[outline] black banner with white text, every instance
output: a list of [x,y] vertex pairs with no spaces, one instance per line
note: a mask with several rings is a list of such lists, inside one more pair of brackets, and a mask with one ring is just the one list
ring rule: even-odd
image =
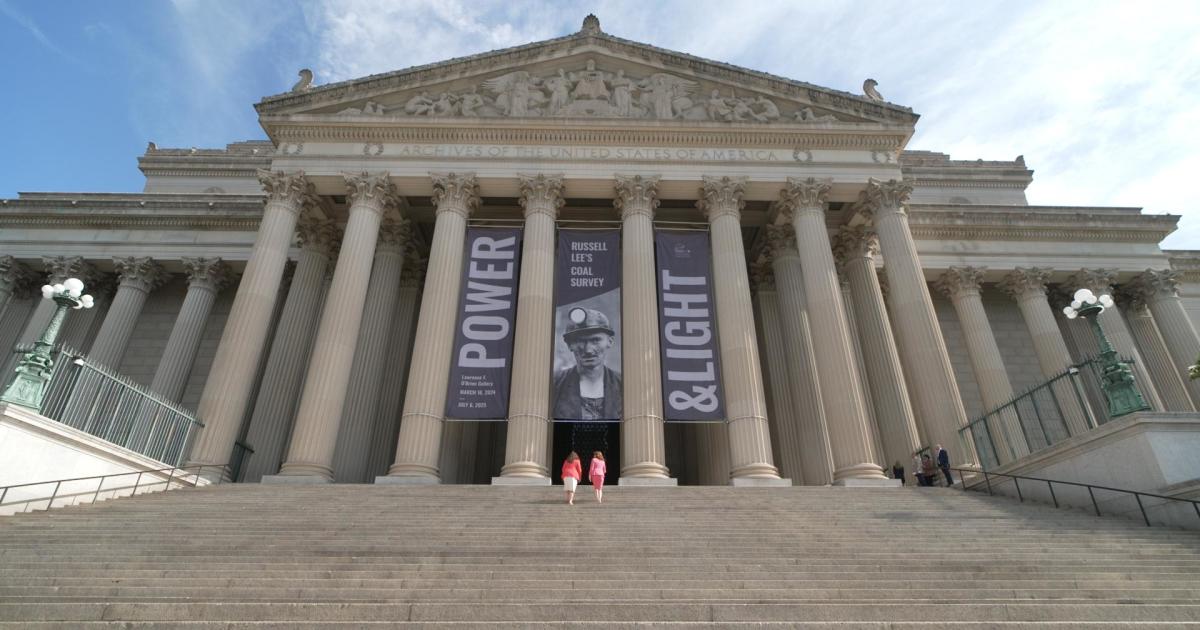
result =
[[656,248],[660,337],[664,414],[666,421],[718,421],[724,418],[723,394],[721,388],[713,301],[711,285],[711,252],[708,232],[678,232],[655,230]]
[[[472,227],[467,230],[457,324],[445,410],[446,420],[502,420],[507,418],[518,289],[520,251],[522,232],[520,228],[490,228]],[[415,364],[412,369],[422,369]]]

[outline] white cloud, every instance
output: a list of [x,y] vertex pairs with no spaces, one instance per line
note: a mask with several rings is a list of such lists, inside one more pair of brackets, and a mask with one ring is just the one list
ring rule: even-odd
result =
[[32,19],[19,11],[4,0],[0,0],[0,12],[11,19],[28,32],[44,47],[74,64],[79,64],[79,60],[68,53],[52,41],[45,34]]

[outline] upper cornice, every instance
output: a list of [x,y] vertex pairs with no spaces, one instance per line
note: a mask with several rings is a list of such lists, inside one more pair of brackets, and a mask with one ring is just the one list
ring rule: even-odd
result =
[[228,195],[149,193],[21,193],[20,199],[0,199],[0,226],[64,228],[68,227],[209,229],[214,230],[255,230],[261,220],[264,196],[258,195]]
[[901,152],[899,161],[904,178],[919,187],[951,188],[1013,188],[1023,190],[1033,181],[1033,170],[1027,168],[1023,155],[1011,161],[953,160],[947,154],[928,151],[906,151]]
[[939,240],[963,240],[1084,241],[1158,243],[1177,228],[1180,215],[1143,215],[1139,208],[1121,207],[1093,207],[976,205],[910,204],[909,211],[910,228],[915,238]]
[[1178,273],[1182,281],[1192,283],[1200,283],[1200,251],[1196,250],[1163,250],[1163,253],[1167,256],[1171,269]]

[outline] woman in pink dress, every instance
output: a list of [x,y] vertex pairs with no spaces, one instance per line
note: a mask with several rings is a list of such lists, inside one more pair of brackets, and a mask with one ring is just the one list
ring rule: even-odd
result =
[[603,487],[606,471],[606,464],[603,453],[599,451],[594,451],[589,470],[589,477],[593,486],[597,502],[601,504],[602,498]]
[[577,485],[581,477],[581,465],[579,455],[573,451],[571,451],[562,466],[561,476],[565,485],[567,503],[572,506]]

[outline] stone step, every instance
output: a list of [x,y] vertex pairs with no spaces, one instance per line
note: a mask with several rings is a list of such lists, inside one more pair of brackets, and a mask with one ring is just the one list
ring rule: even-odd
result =
[[789,629],[802,630],[835,628],[839,630],[1000,630],[1005,629],[1036,630],[1186,630],[1196,628],[1198,624],[1187,622],[1136,621],[1118,622],[955,621],[951,622],[923,621],[901,622],[756,621],[744,622],[729,621],[711,622],[681,621],[636,622],[588,621],[513,622],[493,621],[484,622],[330,621],[311,623],[291,621],[283,622],[261,621],[212,621],[134,622],[122,621],[10,622],[0,621],[0,629],[41,630],[142,630],[318,630],[333,629],[410,630],[416,629],[461,630],[689,630],[716,628],[735,630],[750,629],[784,630]]
[[539,622],[585,620],[596,622],[664,621],[677,622],[740,622],[804,620],[810,622],[921,622],[936,619],[943,623],[996,621],[1015,622],[1200,622],[1200,604],[1009,603],[814,603],[610,602],[574,601],[551,603],[420,603],[400,604],[378,603],[161,603],[144,602],[86,603],[0,603],[0,619],[38,621],[184,621],[359,622],[368,621]]

